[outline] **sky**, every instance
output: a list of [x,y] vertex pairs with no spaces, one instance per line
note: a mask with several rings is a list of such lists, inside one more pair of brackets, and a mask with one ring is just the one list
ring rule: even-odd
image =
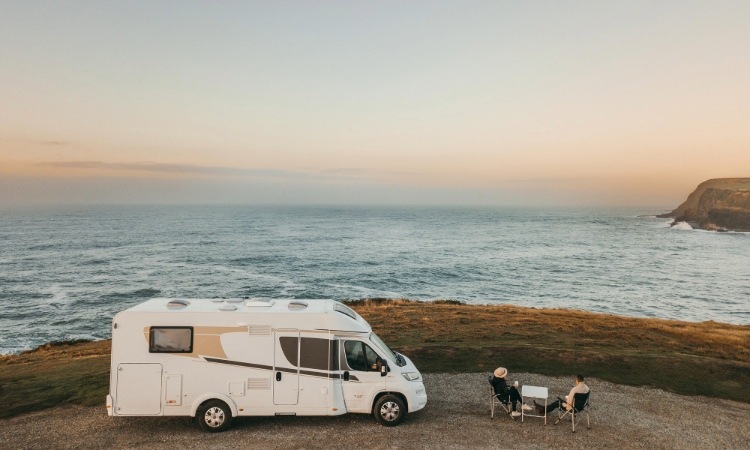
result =
[[750,2],[744,1],[348,1],[143,1],[19,1],[0,1],[0,205],[97,203],[568,205],[619,205],[671,208],[684,200],[697,184],[709,178],[750,176]]

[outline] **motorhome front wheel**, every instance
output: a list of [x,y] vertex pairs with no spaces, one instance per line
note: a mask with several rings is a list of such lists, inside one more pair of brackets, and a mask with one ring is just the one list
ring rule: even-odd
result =
[[374,409],[374,415],[379,424],[386,426],[396,426],[402,421],[406,413],[406,408],[403,401],[397,396],[388,394],[381,397],[376,403]]
[[224,402],[217,400],[210,400],[201,405],[197,412],[197,416],[201,429],[208,432],[219,432],[224,431],[229,428],[232,416],[229,408]]

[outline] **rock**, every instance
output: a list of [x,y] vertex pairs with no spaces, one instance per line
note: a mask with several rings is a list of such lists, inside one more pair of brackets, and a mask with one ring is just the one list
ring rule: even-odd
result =
[[727,178],[723,179],[714,179],[703,182],[688,196],[687,200],[671,212],[660,215],[659,217],[674,219],[673,225],[680,222],[686,222],[694,228],[716,231],[750,231],[750,178]]

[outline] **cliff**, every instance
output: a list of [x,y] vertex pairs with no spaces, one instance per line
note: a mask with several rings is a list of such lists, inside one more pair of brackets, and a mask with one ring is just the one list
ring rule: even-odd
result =
[[714,179],[703,182],[688,196],[687,200],[670,212],[658,217],[673,218],[675,222],[688,222],[695,228],[719,231],[750,231],[750,178],[726,178],[724,179]]

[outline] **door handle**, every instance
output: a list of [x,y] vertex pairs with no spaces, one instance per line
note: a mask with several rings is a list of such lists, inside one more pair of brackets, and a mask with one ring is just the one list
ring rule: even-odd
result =
[[279,370],[276,374],[276,381],[281,381],[282,375],[282,374]]

